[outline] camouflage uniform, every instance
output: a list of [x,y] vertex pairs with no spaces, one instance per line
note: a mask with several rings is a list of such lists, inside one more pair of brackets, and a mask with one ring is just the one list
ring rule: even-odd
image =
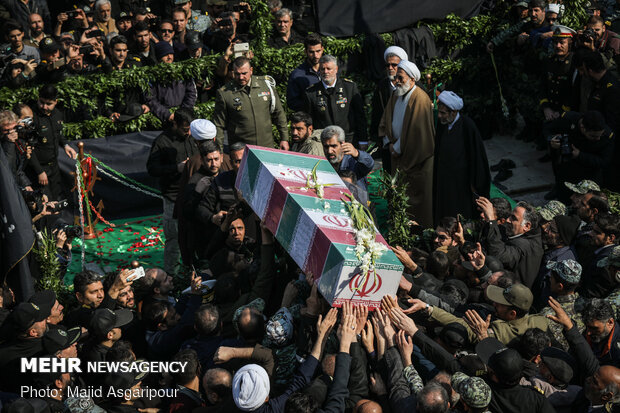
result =
[[600,191],[600,186],[596,182],[589,180],[583,180],[575,184],[568,182],[564,182],[565,186],[571,190],[572,192],[577,193],[583,195],[590,191]]
[[[611,266],[615,267],[620,268],[620,246],[615,246],[609,256],[600,260],[597,265],[601,267],[607,267]],[[616,320],[620,314],[620,287],[618,287],[611,292],[606,299],[612,306],[616,315]],[[616,274],[616,279],[620,275]]]
[[480,377],[470,377],[461,372],[457,372],[452,376],[451,383],[452,388],[457,392],[464,403],[471,408],[480,409],[487,408],[491,401],[492,390],[487,383]]
[[562,215],[566,215],[567,208],[561,201],[553,200],[548,202],[545,206],[536,208],[542,218],[546,221],[552,221],[555,216]]
[[273,380],[275,384],[285,386],[292,378],[297,367],[296,346],[292,339],[294,329],[293,316],[287,308],[283,307],[274,314],[267,322],[265,338],[263,342],[263,345],[272,349],[275,364],[273,375]]
[[[547,268],[549,269],[563,281],[572,285],[578,285],[580,281],[582,269],[581,265],[573,260],[570,259],[558,262],[551,261],[547,264]],[[581,315],[575,308],[575,302],[579,297],[578,293],[576,293],[556,297],[556,299],[564,310],[575,323],[581,333],[585,328]],[[569,347],[568,343],[563,334],[563,329],[561,325],[550,321],[549,326],[552,333],[556,339],[566,351]],[[545,316],[550,315],[555,315],[555,312],[549,307],[545,307],[540,313]]]
[[403,374],[411,392],[411,393],[416,395],[421,391],[424,386],[423,381],[419,374],[413,365],[410,365],[404,368]]
[[[580,307],[580,305],[575,305],[577,300],[581,301],[579,294],[575,292],[574,294],[556,297],[556,299],[567,314],[575,323],[580,333],[582,333],[585,329],[585,325],[583,322],[581,314],[575,309]],[[569,346],[563,334],[563,328],[560,324],[550,321],[549,326],[554,338],[561,344],[563,349],[568,350]],[[555,315],[555,312],[548,306],[541,310],[540,314],[545,316],[550,315]]]
[[192,11],[191,17],[188,17],[187,26],[187,30],[191,30],[196,31],[202,33],[206,31],[211,25],[212,20],[206,14],[199,12],[201,11],[193,10]]

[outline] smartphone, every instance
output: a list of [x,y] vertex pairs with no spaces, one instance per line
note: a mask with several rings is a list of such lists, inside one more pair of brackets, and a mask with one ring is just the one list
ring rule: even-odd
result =
[[126,282],[135,281],[145,276],[145,272],[144,267],[140,266],[131,271],[130,275],[126,278]]
[[234,58],[240,57],[241,56],[245,56],[245,55],[249,50],[249,43],[245,42],[247,43],[237,43],[233,45],[233,52]]
[[86,36],[87,38],[102,37],[105,35],[103,31],[101,30],[94,30],[86,34]]
[[71,10],[64,13],[66,13],[68,17],[69,18],[74,18],[77,14],[77,10]]
[[61,67],[66,64],[66,59],[64,58],[62,58],[57,60],[52,63],[53,68],[56,69]]
[[91,45],[86,45],[84,46],[80,46],[79,51],[80,54],[85,55],[92,53],[94,51],[94,47]]

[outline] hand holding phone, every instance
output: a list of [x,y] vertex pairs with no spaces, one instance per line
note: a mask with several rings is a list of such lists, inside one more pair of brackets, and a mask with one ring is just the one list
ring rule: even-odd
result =
[[137,280],[145,276],[145,272],[144,267],[140,266],[131,271],[130,275],[126,278],[127,283],[128,282],[132,282]]

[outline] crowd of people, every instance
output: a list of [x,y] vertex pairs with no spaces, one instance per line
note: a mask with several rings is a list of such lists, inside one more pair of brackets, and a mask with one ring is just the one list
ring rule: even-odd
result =
[[[620,216],[612,210],[605,188],[617,187],[618,150],[614,143],[620,120],[620,90],[616,78],[620,39],[610,28],[619,23],[620,2],[591,5],[587,26],[573,29],[560,24],[566,5],[535,0],[510,4],[514,22],[488,42],[488,52],[511,46],[519,56],[542,56],[545,85],[537,113],[523,113],[528,139],[544,141],[557,183],[544,206],[490,197],[491,169],[508,174],[511,160],[504,160],[490,168],[476,123],[463,112],[467,102],[450,89],[434,95],[422,85],[419,67],[402,47],[390,46],[384,51],[385,78],[376,85],[368,117],[358,85],[340,74],[338,58],[324,53],[323,39],[305,24],[306,3],[269,1],[275,22],[270,48],[303,42],[306,59],[289,75],[285,105],[271,76],[254,74],[249,28],[250,4],[215,0],[193,5],[191,1],[100,0],[71,7],[62,2],[0,0],[5,35],[3,85],[14,88],[40,83],[37,99],[0,111],[1,155],[32,214],[33,231],[52,230],[63,275],[71,259],[71,244],[80,231],[56,219],[70,188],[63,186],[57,158],[77,154],[61,133],[66,114],[59,110],[56,82],[67,77],[220,54],[216,78],[152,83],[148,93],[128,90],[105,115],[118,123],[151,110],[165,126],[153,143],[144,169],[158,180],[163,199],[164,268],[129,268],[105,275],[86,269],[74,275],[70,301],[49,289],[29,293],[14,277],[6,276],[0,292],[0,403],[6,412],[360,412],[483,413],[620,412],[620,301]],[[379,158],[385,171],[398,172],[407,187],[410,236],[418,239],[414,247],[390,246],[404,268],[396,294],[386,295],[372,308],[347,302],[335,309],[318,291],[319,280],[303,272],[246,203],[234,184],[247,144],[325,157],[358,201],[373,210],[367,179]],[[86,363],[125,363],[127,372],[103,372],[69,369],[71,359]],[[193,108],[197,101],[216,97],[212,119],[196,119]],[[152,366],[183,365],[167,372]],[[32,369],[36,366],[65,366],[55,369]],[[35,259],[28,259],[36,279]]]

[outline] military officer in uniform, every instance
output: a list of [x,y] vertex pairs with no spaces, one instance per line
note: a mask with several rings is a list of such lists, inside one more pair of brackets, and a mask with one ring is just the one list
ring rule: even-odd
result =
[[63,120],[61,112],[56,108],[57,102],[57,90],[54,85],[48,84],[39,89],[39,97],[34,112],[33,120],[35,129],[38,135],[38,140],[34,147],[29,164],[31,181],[38,182],[40,187],[50,200],[59,200],[62,193],[61,178],[58,162],[58,148],[62,147],[69,158],[75,159],[77,155],[74,149],[67,144],[62,133],[62,126]]
[[222,143],[226,131],[229,146],[237,142],[273,148],[274,144],[272,129],[272,122],[276,126],[281,139],[279,147],[284,150],[289,150],[289,136],[286,115],[275,87],[275,81],[269,76],[254,76],[250,60],[245,57],[238,57],[233,62],[233,81],[228,83],[217,91],[213,120],[217,130],[216,140]]
[[572,90],[573,77],[575,69],[573,62],[573,56],[572,49],[573,37],[577,33],[573,30],[564,26],[556,26],[552,38],[554,54],[547,59],[546,64],[546,96],[540,101],[543,112],[546,121],[551,121],[558,118],[563,113],[571,110]]
[[210,27],[211,23],[211,19],[207,15],[200,12],[196,10],[192,10],[192,2],[187,0],[174,0],[174,5],[180,7],[181,7],[185,10],[187,18],[187,31],[196,31],[202,33]]
[[338,77],[338,64],[336,58],[330,55],[323,55],[319,61],[319,72],[322,80],[306,89],[304,100],[305,111],[311,115],[315,128],[322,129],[331,125],[337,125],[344,129],[346,136],[346,142],[351,143],[355,140],[362,149],[368,144],[367,137],[366,122],[362,97],[355,83],[349,80]]

